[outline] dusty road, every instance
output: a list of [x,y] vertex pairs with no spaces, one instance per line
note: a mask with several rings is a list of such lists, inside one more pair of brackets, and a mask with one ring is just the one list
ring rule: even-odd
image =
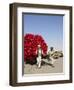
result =
[[63,71],[63,58],[58,58],[60,59],[56,59],[56,61],[54,63],[54,67],[50,66],[52,65],[48,65],[46,64],[42,65],[40,69],[36,67],[38,66],[37,65],[33,65],[27,64],[24,65],[24,74],[36,74],[49,73],[62,73]]

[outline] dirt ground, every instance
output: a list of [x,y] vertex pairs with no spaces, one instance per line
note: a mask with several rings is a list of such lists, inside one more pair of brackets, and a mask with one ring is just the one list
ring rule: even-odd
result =
[[53,66],[46,64],[42,65],[41,68],[38,68],[37,65],[33,65],[27,64],[24,65],[24,74],[37,74],[50,73],[62,73],[63,71],[63,58],[58,58],[60,59],[56,59],[55,63],[54,61],[54,66]]

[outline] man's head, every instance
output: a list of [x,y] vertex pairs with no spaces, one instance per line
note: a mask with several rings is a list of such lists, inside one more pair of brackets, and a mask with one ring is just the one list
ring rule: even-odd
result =
[[52,47],[50,47],[50,51],[53,51],[54,48]]

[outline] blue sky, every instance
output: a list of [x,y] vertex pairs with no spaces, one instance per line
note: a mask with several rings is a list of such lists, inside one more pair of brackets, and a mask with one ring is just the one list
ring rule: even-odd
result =
[[29,33],[42,35],[42,36],[46,42],[49,48],[52,46],[57,49],[62,50],[63,48],[63,16],[57,15],[43,15],[29,14],[25,14],[23,15],[24,25],[24,34]]

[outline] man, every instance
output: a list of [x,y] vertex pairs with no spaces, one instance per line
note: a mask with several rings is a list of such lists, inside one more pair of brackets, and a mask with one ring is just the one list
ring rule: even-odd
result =
[[50,51],[48,52],[50,63],[53,65],[55,61],[53,57],[54,49],[53,47],[50,47]]

